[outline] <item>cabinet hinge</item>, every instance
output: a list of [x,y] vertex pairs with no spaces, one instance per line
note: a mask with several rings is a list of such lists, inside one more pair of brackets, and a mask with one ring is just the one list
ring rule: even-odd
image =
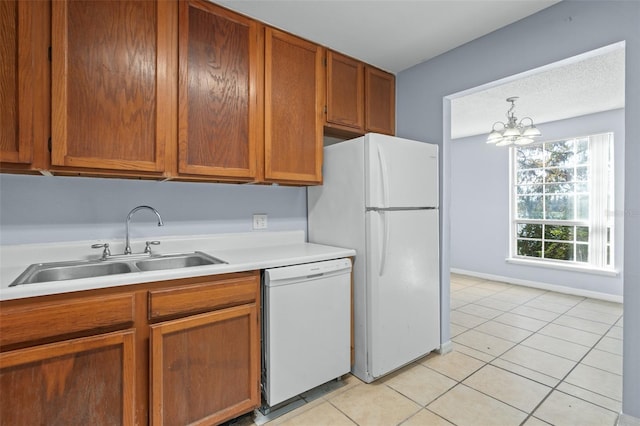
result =
[[51,61],[52,61],[52,48],[50,45],[48,48],[48,60]]
[[327,114],[327,105],[325,105],[324,108],[324,113]]
[[327,66],[327,58],[325,57],[323,57],[323,64],[326,68]]
[[49,137],[47,143],[47,147],[50,154],[52,151],[52,144],[51,137]]

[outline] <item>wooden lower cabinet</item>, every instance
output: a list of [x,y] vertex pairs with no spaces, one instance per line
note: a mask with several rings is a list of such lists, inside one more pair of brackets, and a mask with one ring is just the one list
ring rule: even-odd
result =
[[260,405],[260,272],[253,271],[171,280],[0,302],[0,425],[183,425],[187,424],[208,425],[218,424],[248,412]]
[[130,329],[101,335],[81,338],[0,353],[0,387],[2,395],[0,399],[0,420],[7,425],[70,425],[75,424],[92,425],[134,425],[135,394],[134,389],[135,363],[134,348],[135,331]]
[[161,323],[151,327],[151,393],[152,425],[216,424],[228,420],[259,405],[260,397],[258,392],[260,351],[257,324],[258,309],[254,303]]

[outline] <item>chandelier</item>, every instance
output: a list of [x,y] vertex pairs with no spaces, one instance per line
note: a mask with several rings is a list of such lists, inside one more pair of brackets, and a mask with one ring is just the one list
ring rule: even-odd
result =
[[499,121],[494,123],[491,131],[487,138],[487,143],[497,145],[495,146],[524,145],[532,143],[534,139],[542,136],[541,132],[534,126],[533,121],[530,117],[525,117],[518,121],[514,114],[515,102],[519,97],[510,97],[505,100],[512,104],[506,115],[508,119],[506,124]]

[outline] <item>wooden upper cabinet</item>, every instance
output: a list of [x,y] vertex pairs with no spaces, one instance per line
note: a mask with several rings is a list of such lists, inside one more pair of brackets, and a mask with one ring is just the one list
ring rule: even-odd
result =
[[365,66],[365,130],[369,132],[374,132],[395,135],[395,76],[370,66]]
[[12,0],[0,0],[0,163],[31,164],[34,156],[34,144],[36,139],[44,146],[46,135],[47,112],[44,107],[47,98],[48,70],[48,62],[46,51],[48,44],[48,3]]
[[47,424],[54,425],[88,424],[135,425],[135,380],[134,329],[115,332],[0,353],[0,416],[3,424]]
[[326,124],[330,126],[334,125],[347,127],[351,130],[364,132],[364,63],[332,51],[327,51],[326,65],[327,69],[327,97]]
[[328,134],[342,136],[357,136],[369,132],[374,132],[394,135],[395,131],[395,76],[338,53],[328,50],[326,66],[327,95],[326,104],[325,129]]
[[272,28],[266,27],[265,32],[265,89],[264,181],[272,182],[318,184],[322,182],[323,117],[324,93],[323,47]]
[[232,179],[255,180],[257,164],[258,121],[257,87],[259,76],[258,23],[203,0],[180,1],[179,12],[179,173],[212,176]]
[[[29,96],[22,91],[29,91],[29,86],[21,87],[20,83],[26,72],[20,75],[18,66],[19,62],[24,61],[24,49],[19,44],[29,39],[21,33],[28,31],[28,24],[25,20],[25,15],[30,5],[19,3],[15,0],[1,0],[0,5],[0,56],[2,60],[0,66],[0,160],[12,162],[27,163],[31,161],[31,146],[29,132],[28,114],[21,114],[18,103],[21,98]],[[24,129],[20,133],[19,129]]]
[[61,0],[52,3],[52,165],[60,166],[152,172],[164,171],[165,146],[169,138],[176,138],[171,129],[170,96],[174,76],[168,71],[171,60],[171,32],[176,30],[171,17],[172,2],[124,0],[115,1]]

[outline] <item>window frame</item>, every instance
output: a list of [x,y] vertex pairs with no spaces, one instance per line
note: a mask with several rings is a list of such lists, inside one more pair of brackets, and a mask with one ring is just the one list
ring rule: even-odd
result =
[[[600,136],[608,136],[608,163],[599,166],[606,171],[608,178],[606,220],[607,224],[604,239],[605,250],[609,250],[609,257],[608,264],[595,264],[590,255],[587,262],[576,260],[576,244],[582,244],[577,235],[577,227],[586,227],[591,231],[593,221],[591,216],[584,220],[576,219],[575,214],[573,220],[536,219],[518,218],[517,152],[518,146],[509,146],[509,254],[506,260],[508,263],[525,264],[531,266],[538,266],[556,269],[566,269],[597,273],[605,275],[617,275],[615,268],[615,220],[613,214],[615,203],[615,180],[614,131],[609,131],[580,136],[576,136],[540,141],[526,147],[541,146],[552,143],[588,139],[589,143],[589,153],[591,159],[592,147],[591,139]],[[545,225],[558,226],[570,226],[574,227],[573,239],[565,242],[573,244],[574,253],[573,260],[567,260],[548,258],[544,257],[544,247],[545,241],[564,241],[545,239]],[[518,240],[527,240],[527,238],[519,238],[518,231],[518,224],[541,224],[541,238],[531,238],[532,241],[540,241],[542,245],[543,257],[526,256],[518,254]],[[593,193],[590,185],[594,178],[591,169],[594,165],[591,160],[587,163],[589,167],[588,192],[590,205]],[[586,243],[591,253],[592,241],[590,236]],[[541,195],[543,199],[543,213],[546,193],[544,190]],[[539,169],[546,170],[546,163]],[[543,181],[540,185],[548,184]],[[573,164],[574,169],[579,166]],[[576,193],[574,188],[574,197]]]

